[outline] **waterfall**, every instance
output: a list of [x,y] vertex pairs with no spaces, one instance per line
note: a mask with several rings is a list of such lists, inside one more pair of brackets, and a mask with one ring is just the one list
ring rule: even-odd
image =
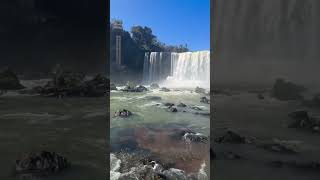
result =
[[167,52],[153,52],[145,54],[143,76],[143,80],[145,84],[149,84],[154,82],[162,84],[163,86],[172,87],[192,87],[199,86],[208,88],[210,85],[210,51],[198,51],[196,52],[173,53]]

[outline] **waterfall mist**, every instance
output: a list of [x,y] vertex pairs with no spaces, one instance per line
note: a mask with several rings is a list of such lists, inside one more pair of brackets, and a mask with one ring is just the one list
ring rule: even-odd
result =
[[213,81],[215,84],[222,83],[228,83],[232,84],[239,83],[268,84],[274,81],[275,78],[282,77],[297,82],[306,84],[314,82],[319,75],[318,70],[320,63],[318,59],[320,55],[319,46],[320,48],[320,21],[318,20],[320,16],[320,1],[316,0],[219,0],[214,2],[213,7],[213,15],[212,32],[213,42],[212,46],[214,63],[213,64]]
[[173,88],[178,87],[193,88],[197,86],[208,88],[210,87],[210,51],[198,51],[196,52],[173,53],[167,52],[156,52],[146,53],[144,61],[144,65],[143,80],[145,84],[158,83],[162,86],[170,87]]

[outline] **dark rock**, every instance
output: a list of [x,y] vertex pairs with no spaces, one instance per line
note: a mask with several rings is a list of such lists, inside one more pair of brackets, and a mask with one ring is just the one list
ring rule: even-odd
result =
[[174,104],[172,103],[165,103],[162,105],[170,107],[174,106]]
[[246,138],[241,136],[234,132],[229,130],[230,131],[227,131],[225,135],[222,136],[215,139],[215,142],[220,143],[227,143],[242,144],[246,143]]
[[111,83],[110,86],[110,90],[114,90],[117,91],[118,90],[115,84]]
[[203,143],[208,143],[208,137],[204,135],[199,133],[198,133],[189,132],[185,133],[183,137],[184,141],[190,142]]
[[177,108],[170,106],[168,108],[169,112],[178,112]]
[[127,85],[123,90],[122,88],[122,91],[127,92],[144,92],[149,90],[145,87],[141,85],[135,87]]
[[159,90],[162,91],[167,92],[171,92],[169,91],[171,90],[165,87],[163,87]]
[[16,160],[16,164],[15,169],[16,173],[21,174],[25,174],[25,173],[29,174],[36,173],[56,173],[65,169],[69,166],[67,159],[56,153],[43,151],[39,153],[31,153],[20,159]]
[[120,110],[116,112],[115,111],[114,117],[128,117],[132,115],[132,112],[129,111],[125,109],[121,110]]
[[283,101],[290,100],[298,100],[303,98],[301,94],[303,92],[307,89],[302,86],[298,85],[297,85],[291,82],[287,82],[284,80],[280,78],[278,79],[277,79],[273,87],[272,92],[272,96],[280,100],[285,100]]
[[202,94],[206,93],[205,89],[198,87],[196,87],[195,90],[196,93],[202,93]]
[[296,112],[289,113],[289,115],[288,116],[292,118],[294,121],[291,123],[290,123],[288,127],[291,128],[297,128],[306,129],[314,131],[318,131],[318,129],[320,125],[319,121],[318,121],[314,119],[309,116],[307,111],[294,111]]
[[21,85],[17,75],[11,70],[8,67],[0,72],[0,90],[19,90],[25,88],[23,85]]
[[151,89],[159,89],[161,87],[156,83],[152,83],[150,86]]
[[206,97],[201,97],[200,100],[201,103],[210,104],[210,99],[209,99]]
[[186,107],[187,105],[183,103],[180,103],[176,106],[179,107]]

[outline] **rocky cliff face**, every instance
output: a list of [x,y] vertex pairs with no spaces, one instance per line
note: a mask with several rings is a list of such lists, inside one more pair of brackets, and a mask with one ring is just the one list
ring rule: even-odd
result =
[[214,42],[213,44],[214,54],[214,78],[218,81],[248,81],[252,82],[257,81],[269,81],[278,76],[286,77],[295,80],[305,82],[312,79],[316,74],[320,53],[319,49],[320,45],[320,1],[316,0],[216,0],[213,4],[213,18],[212,30]]

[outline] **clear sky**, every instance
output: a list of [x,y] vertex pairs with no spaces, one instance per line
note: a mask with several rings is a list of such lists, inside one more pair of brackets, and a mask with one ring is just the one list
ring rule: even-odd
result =
[[147,26],[151,28],[153,32],[161,42],[172,45],[187,44],[191,51],[202,50],[210,50],[210,0],[110,0],[110,12],[111,18],[119,19],[123,21],[125,30],[130,30],[132,26],[136,25]]

